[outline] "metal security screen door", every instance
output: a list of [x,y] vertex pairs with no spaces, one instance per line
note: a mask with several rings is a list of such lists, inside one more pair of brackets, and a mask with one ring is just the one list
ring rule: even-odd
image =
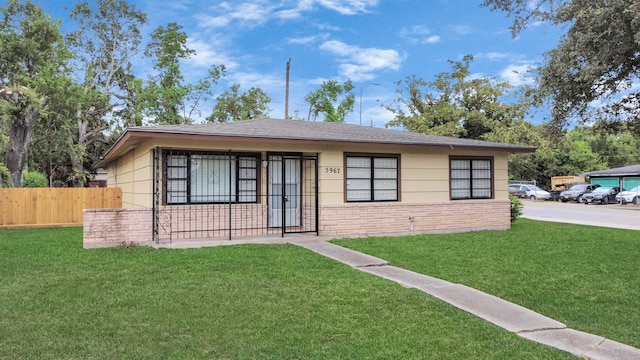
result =
[[204,238],[211,239],[224,238],[229,240],[233,238],[292,233],[318,233],[318,182],[317,155],[285,154],[265,154],[228,151],[220,152],[190,151],[155,148],[153,154],[153,240],[158,243],[181,239],[193,239]]
[[317,156],[312,157],[299,155],[277,155],[273,154],[268,156],[269,227],[275,228],[282,227],[282,233],[307,232],[317,231],[317,194]]
[[300,226],[301,214],[301,160],[296,158],[287,158],[280,156],[270,156],[268,176],[269,202],[269,227],[281,227],[284,223],[284,228]]

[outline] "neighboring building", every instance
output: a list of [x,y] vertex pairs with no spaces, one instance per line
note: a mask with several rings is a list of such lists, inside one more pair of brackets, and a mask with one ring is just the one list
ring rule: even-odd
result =
[[106,168],[108,175],[108,187],[121,187],[123,209],[85,211],[84,232],[84,247],[116,245],[124,241],[143,243],[196,238],[233,238],[305,232],[338,237],[395,234],[456,232],[489,229],[508,229],[510,225],[510,203],[508,195],[507,157],[511,154],[534,152],[535,148],[473,140],[429,135],[346,124],[269,119],[260,119],[232,123],[137,127],[128,128],[95,166]]
[[590,182],[604,186],[618,186],[622,188],[629,189],[633,188],[636,186],[640,185],[640,164],[603,170],[589,172],[579,175],[582,176],[588,176]]
[[95,170],[95,174],[90,180],[89,178],[88,187],[93,188],[98,188],[107,187],[107,172],[104,168],[99,168]]

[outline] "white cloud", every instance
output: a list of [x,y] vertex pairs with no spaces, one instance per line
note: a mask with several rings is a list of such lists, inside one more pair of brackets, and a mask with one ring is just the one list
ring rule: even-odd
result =
[[333,25],[325,23],[313,23],[312,26],[320,30],[329,31],[337,31],[335,32],[342,30],[340,27]]
[[214,17],[210,16],[200,15],[196,17],[201,27],[212,28],[218,28],[227,26],[231,22],[231,18],[223,16],[216,16]]
[[398,34],[399,37],[405,39],[413,44],[434,44],[440,42],[440,36],[435,35],[431,35],[431,30],[427,26],[423,25],[415,25],[411,27],[406,27],[402,28]]
[[320,7],[332,10],[343,15],[353,15],[370,12],[370,8],[377,6],[379,0],[285,0],[281,1],[271,0],[249,0],[242,2],[223,2],[214,6],[208,11],[215,15],[201,15],[197,17],[200,26],[210,28],[217,28],[229,26],[233,22],[245,27],[253,27],[261,25],[273,19],[284,20],[291,20],[300,18],[304,13],[313,11]]
[[301,17],[304,12],[309,11],[314,8],[313,7],[314,0],[301,0],[297,2],[296,7],[279,10],[275,11],[275,16],[280,19],[286,20],[287,19],[295,19]]
[[214,65],[224,65],[228,69],[232,69],[238,66],[237,62],[233,61],[229,55],[224,51],[222,42],[217,42],[212,39],[205,41],[199,40],[195,38],[190,38],[187,43],[188,47],[196,51],[196,55],[187,60],[186,62],[194,66],[208,68]]
[[288,43],[293,44],[302,44],[300,45],[315,43],[313,42],[324,40],[328,38],[329,34],[324,33],[326,34],[322,34],[310,36],[305,37],[293,38],[288,39]]
[[263,73],[235,72],[225,79],[225,80],[231,84],[240,84],[241,88],[240,91],[246,91],[252,87],[259,87],[264,90],[273,89],[277,89],[282,88],[283,81],[282,77],[278,77],[273,75],[266,75]]
[[518,65],[514,64],[509,65],[500,72],[500,79],[514,86],[528,85],[532,85],[534,83],[534,79],[528,72],[531,68],[531,64],[522,64]]
[[465,79],[467,81],[469,81],[479,79],[484,79],[488,77],[483,73],[481,72],[475,72],[477,73],[472,73],[468,75]]
[[486,59],[490,60],[495,61],[501,60],[512,56],[512,55],[508,53],[493,52],[489,52],[487,53],[480,53],[474,56],[474,58],[479,59]]
[[359,13],[363,13],[367,12],[369,7],[373,7],[377,5],[378,0],[316,0],[316,2],[322,6],[333,10],[343,15],[354,15]]
[[440,36],[439,36],[433,35],[435,36],[430,36],[424,39],[422,43],[425,44],[434,44],[439,42],[440,40]]
[[470,34],[473,30],[471,26],[467,25],[451,25],[450,28],[453,32],[459,35],[465,35]]
[[389,49],[367,48],[359,48],[361,47],[346,44],[340,41],[332,40],[323,43],[320,47],[321,50],[328,52],[337,56],[338,60],[341,64],[339,67],[341,75],[354,81],[371,80],[374,76],[373,72],[387,70],[399,70],[401,62],[405,59],[395,50]]
[[211,10],[219,15],[214,16],[206,15],[196,16],[201,26],[211,28],[215,28],[228,26],[233,20],[243,26],[252,27],[265,23],[271,16],[276,7],[267,2],[258,0],[253,2],[244,2],[235,4],[231,4],[227,2],[220,3]]

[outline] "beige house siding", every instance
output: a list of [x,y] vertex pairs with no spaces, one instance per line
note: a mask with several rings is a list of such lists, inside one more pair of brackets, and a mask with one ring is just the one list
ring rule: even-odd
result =
[[[312,154],[319,153],[319,200],[321,205],[344,204],[344,153],[400,154],[401,163],[401,193],[400,198],[402,203],[437,203],[449,201],[449,156],[485,156],[494,158],[494,195],[497,200],[508,200],[507,154],[498,154],[490,152],[469,152],[454,150],[449,152],[437,151],[428,152],[399,148],[386,148],[382,151],[375,147],[353,146],[352,147],[287,145],[271,144],[272,145],[223,142],[156,141],[148,140],[130,151],[108,166],[108,186],[123,188],[123,208],[152,207],[153,171],[152,151],[155,146],[178,150],[194,150],[227,152],[230,148],[233,152],[258,152],[264,160],[269,152],[287,152]],[[262,194],[266,194],[267,189],[266,171],[261,171]],[[328,168],[340,169],[338,173],[327,172]]]
[[131,149],[117,160],[107,166],[107,187],[118,187],[122,189],[122,194],[123,208],[144,208],[152,206],[153,172],[152,168],[153,166],[151,147],[146,143],[141,146]]

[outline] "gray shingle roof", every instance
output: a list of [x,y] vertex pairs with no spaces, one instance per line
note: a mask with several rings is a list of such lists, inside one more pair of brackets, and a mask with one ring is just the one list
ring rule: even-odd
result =
[[580,175],[583,176],[599,177],[602,176],[636,176],[640,175],[640,164],[636,164],[638,165],[634,165],[622,167],[603,170],[588,172]]
[[513,153],[523,153],[534,152],[536,148],[519,145],[414,133],[403,131],[368,127],[341,123],[313,122],[264,118],[231,123],[214,124],[193,124],[129,127],[93,167],[102,167],[117,157],[121,153],[133,146],[143,138],[158,137],[175,134],[176,137],[195,137],[228,138],[256,139],[256,141],[273,142],[280,140],[307,142],[348,143],[352,144],[442,147],[449,149],[464,148],[476,150],[480,149],[502,151]]
[[231,123],[213,124],[169,125],[135,127],[127,128],[128,132],[139,132],[171,133],[187,135],[202,135],[275,139],[361,143],[380,144],[424,145],[455,147],[468,147],[492,149],[516,152],[534,152],[535,148],[518,145],[459,138],[421,134],[404,131],[376,128],[340,123],[317,122],[271,119],[266,118]]

